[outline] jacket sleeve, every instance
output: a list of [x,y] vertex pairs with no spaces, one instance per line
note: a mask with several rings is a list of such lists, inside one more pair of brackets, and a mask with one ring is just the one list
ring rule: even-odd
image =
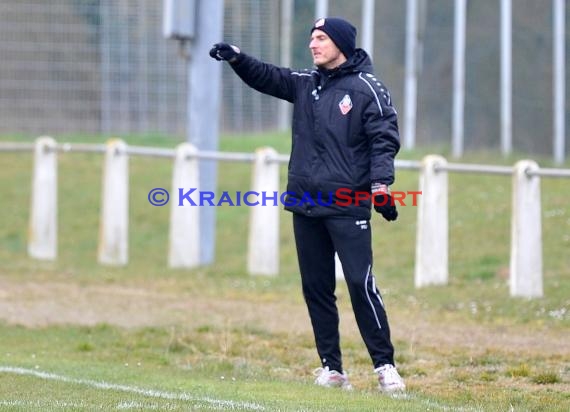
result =
[[395,173],[394,160],[400,148],[400,141],[398,127],[397,113],[391,103],[390,95],[387,88],[383,87],[379,90],[375,90],[372,97],[364,112],[364,128],[365,132],[370,138],[371,151],[370,168],[370,174],[371,182],[377,182],[389,185],[393,184],[395,177]]
[[256,59],[242,52],[236,61],[229,65],[239,77],[248,85],[258,91],[293,103],[295,99],[295,84],[293,72],[289,69],[276,66]]

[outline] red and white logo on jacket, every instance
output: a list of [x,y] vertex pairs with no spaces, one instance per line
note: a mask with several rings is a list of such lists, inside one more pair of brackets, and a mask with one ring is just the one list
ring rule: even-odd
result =
[[352,102],[349,95],[347,93],[340,102],[339,105],[340,110],[343,115],[345,115],[350,112],[353,106]]

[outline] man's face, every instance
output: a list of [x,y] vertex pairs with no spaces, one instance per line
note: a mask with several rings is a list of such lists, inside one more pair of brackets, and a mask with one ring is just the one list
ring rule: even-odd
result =
[[316,29],[312,32],[309,47],[311,51],[313,59],[313,63],[315,66],[327,69],[332,69],[337,67],[346,61],[346,58],[327,34],[320,30]]

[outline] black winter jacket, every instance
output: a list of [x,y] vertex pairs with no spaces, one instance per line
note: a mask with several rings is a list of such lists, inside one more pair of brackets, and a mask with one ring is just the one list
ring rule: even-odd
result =
[[390,186],[394,181],[394,159],[400,148],[396,109],[392,107],[389,91],[374,75],[370,58],[364,50],[358,49],[352,58],[334,70],[328,71],[319,69],[296,71],[265,63],[241,52],[231,66],[238,76],[247,84],[258,91],[294,103],[292,134],[292,150],[288,168],[287,196],[284,209],[309,216],[345,215],[370,219],[371,203],[369,199],[356,202],[356,192],[370,193],[371,182],[379,182]]

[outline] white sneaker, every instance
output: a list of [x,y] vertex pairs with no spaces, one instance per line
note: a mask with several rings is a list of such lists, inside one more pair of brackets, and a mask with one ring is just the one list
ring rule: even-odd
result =
[[395,366],[387,364],[375,369],[375,372],[378,374],[379,388],[381,391],[389,393],[399,391],[405,391],[405,385],[403,380],[399,374]]
[[325,387],[335,387],[341,388],[345,390],[353,390],[352,385],[349,383],[347,374],[344,371],[342,374],[335,370],[329,370],[328,366],[324,368],[321,367],[314,370],[313,373],[316,376],[315,383],[317,385]]

